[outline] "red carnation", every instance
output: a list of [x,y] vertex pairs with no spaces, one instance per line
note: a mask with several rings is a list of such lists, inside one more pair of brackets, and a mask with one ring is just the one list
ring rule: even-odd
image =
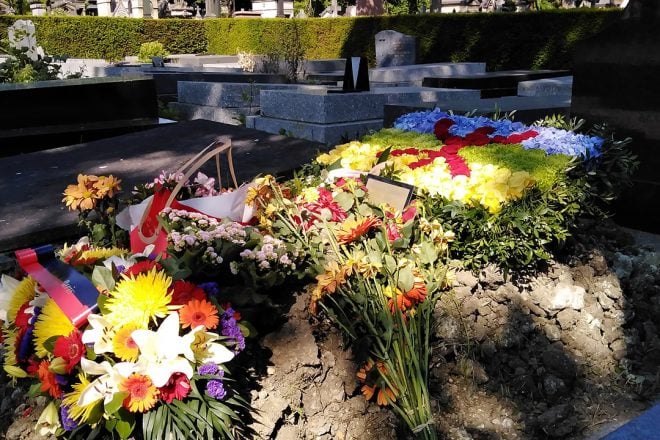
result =
[[128,276],[131,277],[137,276],[139,274],[148,272],[155,267],[158,271],[162,268],[161,264],[149,259],[140,261],[133,265],[125,271],[123,273]]
[[192,283],[185,281],[179,280],[175,281],[171,289],[172,291],[172,296],[171,305],[183,305],[194,299],[199,300],[206,300],[207,298],[206,292],[198,286]]
[[402,237],[401,233],[396,225],[392,223],[388,223],[386,226],[386,230],[388,239],[388,241],[393,242],[398,239]]
[[402,214],[402,220],[405,224],[406,223],[414,218],[417,212],[417,210],[416,205],[412,204],[407,207]]
[[56,341],[53,353],[55,357],[61,357],[66,362],[65,373],[70,373],[73,369],[79,363],[81,358],[84,353],[84,346],[82,342],[82,335],[80,331],[75,328],[69,335],[68,337],[60,336]]
[[172,375],[168,381],[163,387],[159,388],[161,398],[167,403],[170,404],[174,399],[182,400],[191,392],[191,386],[189,380],[185,374],[177,372],[172,374]]

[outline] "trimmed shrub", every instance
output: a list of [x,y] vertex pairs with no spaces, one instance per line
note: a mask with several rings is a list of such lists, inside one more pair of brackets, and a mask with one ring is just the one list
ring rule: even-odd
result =
[[325,19],[250,19],[177,20],[127,19],[99,17],[0,17],[0,32],[6,33],[6,27],[18,18],[27,18],[36,22],[38,42],[50,53],[61,55],[115,59],[137,54],[141,43],[159,40],[170,53],[196,53],[235,54],[240,50],[264,54],[276,52],[291,37],[292,25],[296,27],[305,57],[309,59],[344,58],[350,56],[366,56],[373,66],[375,59],[375,34],[384,29],[391,29],[419,37],[419,63],[473,61],[486,62],[489,70],[528,68],[539,69],[572,68],[572,50],[577,43],[599,32],[621,19],[621,10],[592,10],[587,8],[541,12],[478,14],[435,14]]
[[152,42],[143,43],[141,44],[138,55],[138,60],[144,63],[151,62],[153,57],[164,57],[170,54],[164,49],[163,44],[157,41],[150,41]]

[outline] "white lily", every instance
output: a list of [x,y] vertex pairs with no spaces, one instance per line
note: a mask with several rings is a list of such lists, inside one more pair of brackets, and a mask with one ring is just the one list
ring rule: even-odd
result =
[[120,255],[112,255],[103,261],[103,264],[107,269],[112,270],[113,263],[116,268],[122,268],[126,269],[135,264],[138,261],[132,256],[124,257]]
[[83,332],[82,339],[83,344],[94,344],[94,353],[99,354],[113,352],[113,347],[112,343],[115,333],[115,331],[108,320],[102,316],[97,314],[91,314],[88,318],[88,322],[91,327]]
[[207,363],[211,362],[217,364],[221,364],[225,363],[229,361],[234,358],[234,353],[228,349],[224,345],[217,343],[210,343],[207,345],[206,356],[202,358],[202,363]]
[[123,379],[127,378],[136,371],[136,364],[129,362],[123,362],[112,365],[107,361],[97,363],[83,357],[80,363],[81,368],[87,375],[99,376],[93,381],[81,392],[78,405],[85,406],[93,403],[99,400],[103,399],[105,403],[109,403],[112,399],[114,394],[119,392],[119,385]]
[[36,424],[35,428],[38,432],[40,436],[54,435],[61,426],[59,418],[59,412],[57,407],[54,401],[51,401],[44,409],[41,414]]
[[179,336],[179,313],[171,313],[161,324],[157,331],[145,330],[137,330],[130,334],[140,351],[140,356],[138,360],[138,371],[151,378],[153,385],[159,387],[164,386],[173,374],[178,372],[184,374],[190,379],[193,374],[193,368],[190,362],[195,360],[191,345],[194,340],[196,332],[190,332],[183,337]]
[[217,364],[221,364],[230,361],[235,356],[234,353],[221,344],[213,342],[219,339],[219,334],[203,331],[204,327],[203,326],[199,326],[191,331],[195,338],[194,345],[193,345],[196,357],[196,361],[201,364],[211,362]]
[[20,282],[12,277],[4,274],[0,278],[0,318],[3,322],[7,322],[7,313],[9,309],[13,295]]

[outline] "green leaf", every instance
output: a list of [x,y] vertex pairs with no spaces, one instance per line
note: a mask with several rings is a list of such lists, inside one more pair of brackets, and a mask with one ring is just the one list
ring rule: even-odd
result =
[[365,204],[359,204],[357,208],[359,214],[366,217],[374,215],[374,211],[369,205]]
[[385,266],[390,273],[395,273],[397,266],[396,260],[390,255],[386,255],[384,256]]
[[57,341],[61,336],[57,335],[58,336],[53,336],[49,338],[43,343],[43,348],[44,346],[45,350],[52,354],[54,352],[54,348]]
[[30,387],[27,393],[28,396],[33,398],[42,395],[41,387],[41,383],[35,383],[30,386]]
[[239,327],[244,337],[246,338],[250,337],[253,338],[257,337],[258,333],[257,329],[249,322],[247,321],[243,321],[239,322]]
[[387,161],[389,158],[392,147],[391,146],[387,148],[381,153],[381,154],[378,159],[377,164],[379,164]]
[[334,197],[334,201],[338,203],[341,208],[346,211],[349,211],[352,207],[355,201],[352,194],[347,192],[341,192]]
[[341,161],[341,159],[338,159],[338,160],[329,165],[327,168],[328,171],[332,171],[333,170],[342,168]]
[[93,270],[91,279],[93,283],[97,286],[99,286],[108,291],[112,291],[115,285],[115,281],[112,274],[112,270],[107,268],[104,266],[95,266]]
[[105,413],[111,415],[117,412],[122,406],[123,402],[130,393],[124,392],[118,392],[113,395],[112,401],[104,403],[104,409]]
[[135,422],[134,418],[131,420],[123,420],[125,419],[118,420],[115,429],[119,435],[121,439],[128,439],[130,435],[131,435],[133,431],[135,426]]
[[398,286],[403,292],[407,292],[411,290],[413,286],[414,282],[414,276],[412,271],[409,267],[405,267],[400,269],[398,275]]
[[108,302],[109,297],[105,295],[98,295],[97,300],[97,305],[99,309],[99,313],[103,315],[110,313],[106,306],[107,300]]
[[106,225],[101,223],[97,223],[92,227],[91,234],[92,244],[98,245],[102,245],[104,240],[106,236]]
[[437,250],[433,243],[426,241],[422,243],[421,248],[420,259],[423,264],[433,264],[437,260],[438,256]]

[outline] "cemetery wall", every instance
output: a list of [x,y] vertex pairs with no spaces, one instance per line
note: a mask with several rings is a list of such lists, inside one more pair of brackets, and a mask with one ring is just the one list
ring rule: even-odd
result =
[[[234,54],[239,50],[265,54],[272,52],[294,52],[301,47],[307,59],[325,59],[352,56],[367,56],[371,65],[375,65],[375,35],[382,30],[391,29],[418,37],[420,47],[418,54],[420,63],[477,61],[486,62],[489,70],[541,68],[561,69],[573,67],[572,50],[577,43],[603,30],[621,18],[621,11],[580,9],[529,13],[461,14],[432,14],[409,16],[387,16],[323,19],[267,19],[151,20],[96,17],[29,17],[36,24],[38,41],[50,54],[118,60],[127,55],[137,55],[140,43],[159,40],[170,53],[189,53]],[[6,33],[6,29],[17,17],[0,16],[0,34]]]

